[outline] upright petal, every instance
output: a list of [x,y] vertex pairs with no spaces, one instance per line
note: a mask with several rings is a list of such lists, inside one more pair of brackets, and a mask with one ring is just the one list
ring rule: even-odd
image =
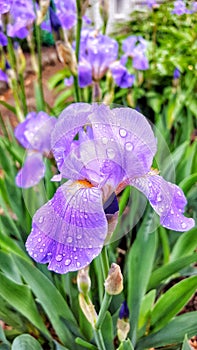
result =
[[194,221],[192,218],[188,218],[183,215],[184,208],[187,203],[186,199],[182,190],[176,185],[166,181],[159,175],[153,175],[150,173],[142,177],[136,178],[131,180],[130,184],[135,187],[139,190],[144,193],[153,208],[160,217],[160,221],[161,225],[169,229],[177,231],[187,231],[191,229],[194,225]]
[[57,190],[53,198],[36,212],[33,218],[32,230],[27,240],[26,246],[29,253],[38,263],[49,263],[48,268],[59,273],[63,273],[80,269],[88,265],[100,252],[107,234],[107,220],[103,209],[102,196],[102,192],[97,188],[93,187],[86,181],[68,181]]
[[36,152],[30,152],[27,157],[25,161],[24,166],[21,168],[16,177],[16,183],[18,187],[27,188],[34,186],[44,177],[45,171],[45,166],[43,162],[43,159],[41,154]]

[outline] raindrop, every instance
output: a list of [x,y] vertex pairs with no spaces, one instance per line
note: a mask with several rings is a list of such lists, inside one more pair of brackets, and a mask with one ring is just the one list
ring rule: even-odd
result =
[[85,213],[84,218],[87,219],[88,217],[87,213],[86,215]]
[[170,212],[172,214],[174,214],[174,212],[172,208]]
[[128,132],[124,129],[122,127],[119,131],[120,136],[124,138],[125,136],[126,138],[127,133]]
[[163,208],[159,208],[159,210],[162,214],[163,211]]
[[76,239],[81,239],[82,238],[82,234],[81,236],[80,234],[76,236],[78,238]]
[[33,256],[36,258],[37,256],[36,252]]
[[187,226],[184,222],[181,224],[181,225],[184,230]]
[[113,148],[108,148],[106,151],[107,157],[111,159],[113,159],[115,156],[115,152]]
[[38,238],[38,242],[41,242],[42,239],[40,238]]
[[76,265],[78,266],[76,267],[78,267],[82,266],[81,265],[80,261],[79,263],[78,261]]
[[43,251],[43,249],[40,249],[41,254]]
[[40,216],[39,221],[38,219],[39,223],[43,223],[44,220],[43,216]]
[[87,202],[87,198],[83,198],[84,201]]
[[131,142],[127,142],[125,145],[125,149],[128,151],[132,151],[134,147],[132,143]]
[[67,239],[67,243],[72,243],[73,240],[72,237],[68,237]]
[[179,191],[176,193],[180,196],[181,196],[181,192]]
[[66,259],[65,262],[66,267],[67,266],[71,263],[71,259]]
[[75,256],[74,259],[77,260],[78,258],[78,256]]
[[102,141],[105,146],[108,142],[108,138],[107,137],[103,137],[102,140]]
[[162,196],[163,195],[159,194],[157,196],[157,202],[161,202],[162,200]]
[[56,261],[60,262],[61,260],[62,262],[63,256],[60,254],[59,254],[55,257]]

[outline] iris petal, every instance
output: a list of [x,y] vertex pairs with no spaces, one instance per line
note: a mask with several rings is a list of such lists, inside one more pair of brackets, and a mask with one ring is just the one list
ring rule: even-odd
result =
[[191,229],[194,225],[194,221],[192,218],[188,218],[183,215],[185,204],[186,206],[187,202],[183,192],[178,186],[164,180],[161,176],[149,174],[143,177],[133,179],[130,184],[145,194],[153,208],[160,217],[160,221],[161,225],[169,229],[177,231],[187,231]]
[[42,156],[40,153],[36,153],[32,152],[34,153],[29,153],[26,159],[23,167],[21,168],[16,177],[16,182],[17,186],[24,188],[28,188],[33,186],[37,184],[44,177],[45,169],[45,165],[44,165]]
[[102,192],[98,188],[92,187],[87,181],[79,182],[68,181],[57,190],[53,198],[36,212],[33,218],[32,230],[25,245],[29,253],[36,261],[42,263],[49,262],[49,269],[59,273],[64,273],[82,268],[90,263],[100,252],[107,234],[108,224],[103,208],[102,197]]

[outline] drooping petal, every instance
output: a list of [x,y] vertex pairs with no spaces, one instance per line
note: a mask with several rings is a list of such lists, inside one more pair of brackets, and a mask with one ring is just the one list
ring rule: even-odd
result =
[[82,88],[87,86],[91,84],[92,82],[92,68],[89,62],[85,60],[81,60],[83,61],[80,61],[78,66],[79,82],[79,86]]
[[49,117],[45,112],[40,111],[39,113],[32,112],[28,113],[28,114],[24,122],[20,123],[15,130],[15,136],[20,143],[21,143],[24,148],[32,150],[36,150],[43,153],[51,151],[51,133],[56,123],[57,119],[53,117]]
[[80,269],[88,265],[100,252],[107,234],[107,220],[103,209],[102,196],[102,192],[98,188],[92,187],[87,181],[68,181],[57,190],[53,198],[36,212],[33,218],[32,230],[27,240],[26,246],[29,253],[38,263],[49,263],[48,268],[59,273],[63,273]]
[[194,225],[194,221],[192,218],[188,218],[183,215],[184,208],[187,203],[186,199],[182,190],[176,185],[166,181],[159,175],[152,175],[151,173],[142,177],[133,179],[131,180],[130,184],[135,187],[139,190],[144,193],[153,208],[160,217],[160,221],[161,225],[169,229],[177,231],[187,231],[191,229]]
[[36,152],[32,152],[30,153],[29,153],[26,159],[23,167],[21,168],[16,177],[16,183],[18,187],[27,188],[34,186],[39,183],[42,178],[44,177],[45,171],[45,166],[43,162],[43,159],[41,154]]
[[129,73],[126,67],[119,62],[116,62],[109,66],[112,73],[113,78],[116,84],[117,85],[122,88],[127,88],[132,86],[134,82],[135,78],[135,76]]

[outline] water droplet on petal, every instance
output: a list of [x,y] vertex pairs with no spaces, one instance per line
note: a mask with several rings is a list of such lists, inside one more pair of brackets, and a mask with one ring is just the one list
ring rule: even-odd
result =
[[115,156],[115,152],[113,148],[108,148],[106,151],[107,157],[111,159],[113,159]]
[[81,265],[80,261],[79,263],[78,261],[76,265],[78,266],[76,267],[78,267],[82,266]]
[[42,239],[40,238],[38,238],[38,242],[41,242]]
[[71,263],[71,259],[66,259],[65,262],[66,267],[67,266]]
[[72,243],[73,240],[72,237],[68,237],[67,240],[68,243]]
[[172,214],[174,214],[174,212],[172,208],[170,212]]
[[86,215],[85,213],[84,218],[87,219],[88,217],[87,213]]
[[126,138],[127,133],[128,132],[124,129],[122,127],[119,131],[120,136],[124,138],[125,136]]
[[157,196],[157,202],[161,202],[162,200],[162,196],[163,195],[159,194]]
[[102,140],[102,141],[105,146],[108,142],[108,138],[107,137],[103,137]]
[[77,237],[77,239],[81,239],[82,237],[83,236],[79,234],[75,237]]
[[181,225],[184,230],[187,226],[186,223],[183,222]]
[[180,196],[181,196],[181,192],[179,191],[176,193]]
[[56,261],[60,262],[61,260],[62,262],[63,256],[60,254],[59,254],[55,257]]
[[40,250],[41,254],[43,251],[42,247]]
[[43,223],[44,220],[43,216],[40,216],[39,221],[38,219],[39,223]]
[[128,151],[132,151],[134,147],[132,143],[130,142],[126,142],[125,147],[126,150]]

